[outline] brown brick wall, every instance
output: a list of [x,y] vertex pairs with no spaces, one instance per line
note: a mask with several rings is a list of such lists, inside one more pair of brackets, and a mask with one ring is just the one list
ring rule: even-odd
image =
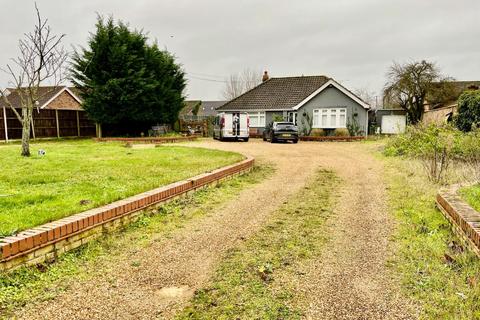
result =
[[82,110],[80,103],[71,96],[67,91],[63,91],[62,93],[46,106],[46,108],[51,109],[59,109],[78,110]]
[[437,195],[436,201],[437,206],[451,224],[454,232],[480,257],[480,213],[478,212],[462,200],[458,194],[459,185],[454,185],[449,189],[440,191]]

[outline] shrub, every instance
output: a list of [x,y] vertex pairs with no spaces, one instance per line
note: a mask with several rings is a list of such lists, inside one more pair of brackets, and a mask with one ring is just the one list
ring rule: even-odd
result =
[[440,126],[434,124],[413,126],[408,127],[405,133],[391,138],[387,143],[384,152],[387,156],[405,156],[418,159],[422,162],[430,179],[435,182],[443,182],[452,161],[458,161],[470,165],[476,170],[480,170],[480,130],[476,130],[465,134],[448,124]]
[[311,134],[313,136],[325,136],[326,134],[324,130],[323,129],[315,128],[316,129],[312,129]]
[[458,114],[455,119],[455,123],[457,128],[465,132],[473,130],[480,125],[480,89],[475,91],[467,91],[462,94],[459,98],[458,103]]
[[351,136],[351,134],[350,135],[349,133],[348,129],[342,128],[338,128],[334,130],[334,135],[337,136],[349,136],[349,135]]
[[347,126],[348,134],[351,136],[357,136],[361,133],[359,124],[358,123],[356,119],[356,114],[354,114],[351,121],[349,120],[347,124]]

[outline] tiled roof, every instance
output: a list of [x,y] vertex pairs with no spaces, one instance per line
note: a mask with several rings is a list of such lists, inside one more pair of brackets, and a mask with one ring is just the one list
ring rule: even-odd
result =
[[216,115],[217,111],[216,109],[221,106],[225,104],[228,101],[202,101],[202,103],[200,109],[200,113],[205,116],[212,116]]
[[[56,95],[66,87],[64,86],[59,86],[55,87],[49,86],[42,86],[38,88],[38,94],[39,98],[38,103],[38,108],[43,106]],[[14,108],[21,108],[21,99],[16,88],[6,88],[10,92],[7,97],[9,102],[11,103]],[[5,102],[0,97],[0,108],[4,106]],[[77,110],[81,110],[80,106],[70,109]],[[49,109],[48,104],[44,109]],[[78,99],[80,97],[74,96]],[[64,109],[69,109],[68,107]]]
[[219,107],[216,111],[233,110],[288,110],[300,103],[331,79],[325,76],[299,76],[297,77],[291,77],[271,78],[249,91]]

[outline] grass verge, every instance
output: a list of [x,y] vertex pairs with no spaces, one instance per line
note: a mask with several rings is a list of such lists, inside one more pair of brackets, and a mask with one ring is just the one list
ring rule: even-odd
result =
[[207,288],[196,292],[190,305],[179,315],[178,319],[293,319],[301,318],[301,311],[291,307],[293,299],[293,291],[291,286],[284,283],[280,286],[275,282],[279,279],[286,279],[285,274],[291,274],[290,278],[294,278],[295,266],[318,254],[326,240],[323,226],[325,221],[331,215],[331,195],[337,179],[331,171],[320,171],[313,181],[285,204],[274,215],[270,223],[250,239],[237,248],[229,251],[215,273],[211,285]]
[[387,167],[386,177],[389,188],[390,207],[398,223],[395,239],[397,250],[394,259],[394,264],[401,276],[403,286],[407,294],[422,307],[420,319],[480,319],[480,260],[465,248],[451,230],[449,223],[435,206],[435,196],[439,186],[428,181],[421,165],[415,165],[415,161],[383,157]]
[[46,156],[34,155],[28,158],[20,157],[18,146],[12,145],[2,146],[0,154],[1,169],[0,174],[0,236],[4,236],[55,220],[167,184],[177,181],[220,167],[231,164],[242,159],[240,154],[215,150],[170,146],[147,149],[137,149],[125,148],[121,143],[97,143],[90,140],[65,140],[58,142],[40,142],[31,144],[32,151],[40,149],[46,150]]
[[472,186],[463,188],[460,189],[460,194],[465,201],[469,204],[476,210],[480,212],[480,184],[477,184]]
[[61,256],[58,261],[52,264],[43,264],[36,267],[24,267],[10,273],[0,273],[0,318],[8,318],[15,309],[37,301],[45,301],[53,298],[70,287],[73,283],[85,280],[109,270],[114,270],[118,261],[129,259],[132,253],[166,237],[189,221],[206,215],[226,201],[235,197],[241,190],[264,180],[274,169],[268,166],[254,167],[251,172],[233,179],[224,182],[215,187],[201,190],[188,197],[176,200],[161,207],[155,215],[145,213],[137,222],[130,225],[126,230],[108,235]]

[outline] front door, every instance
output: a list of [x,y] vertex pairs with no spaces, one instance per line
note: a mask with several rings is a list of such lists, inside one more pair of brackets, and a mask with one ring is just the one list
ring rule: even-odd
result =
[[287,121],[290,122],[295,123],[293,124],[297,125],[297,112],[288,112]]

